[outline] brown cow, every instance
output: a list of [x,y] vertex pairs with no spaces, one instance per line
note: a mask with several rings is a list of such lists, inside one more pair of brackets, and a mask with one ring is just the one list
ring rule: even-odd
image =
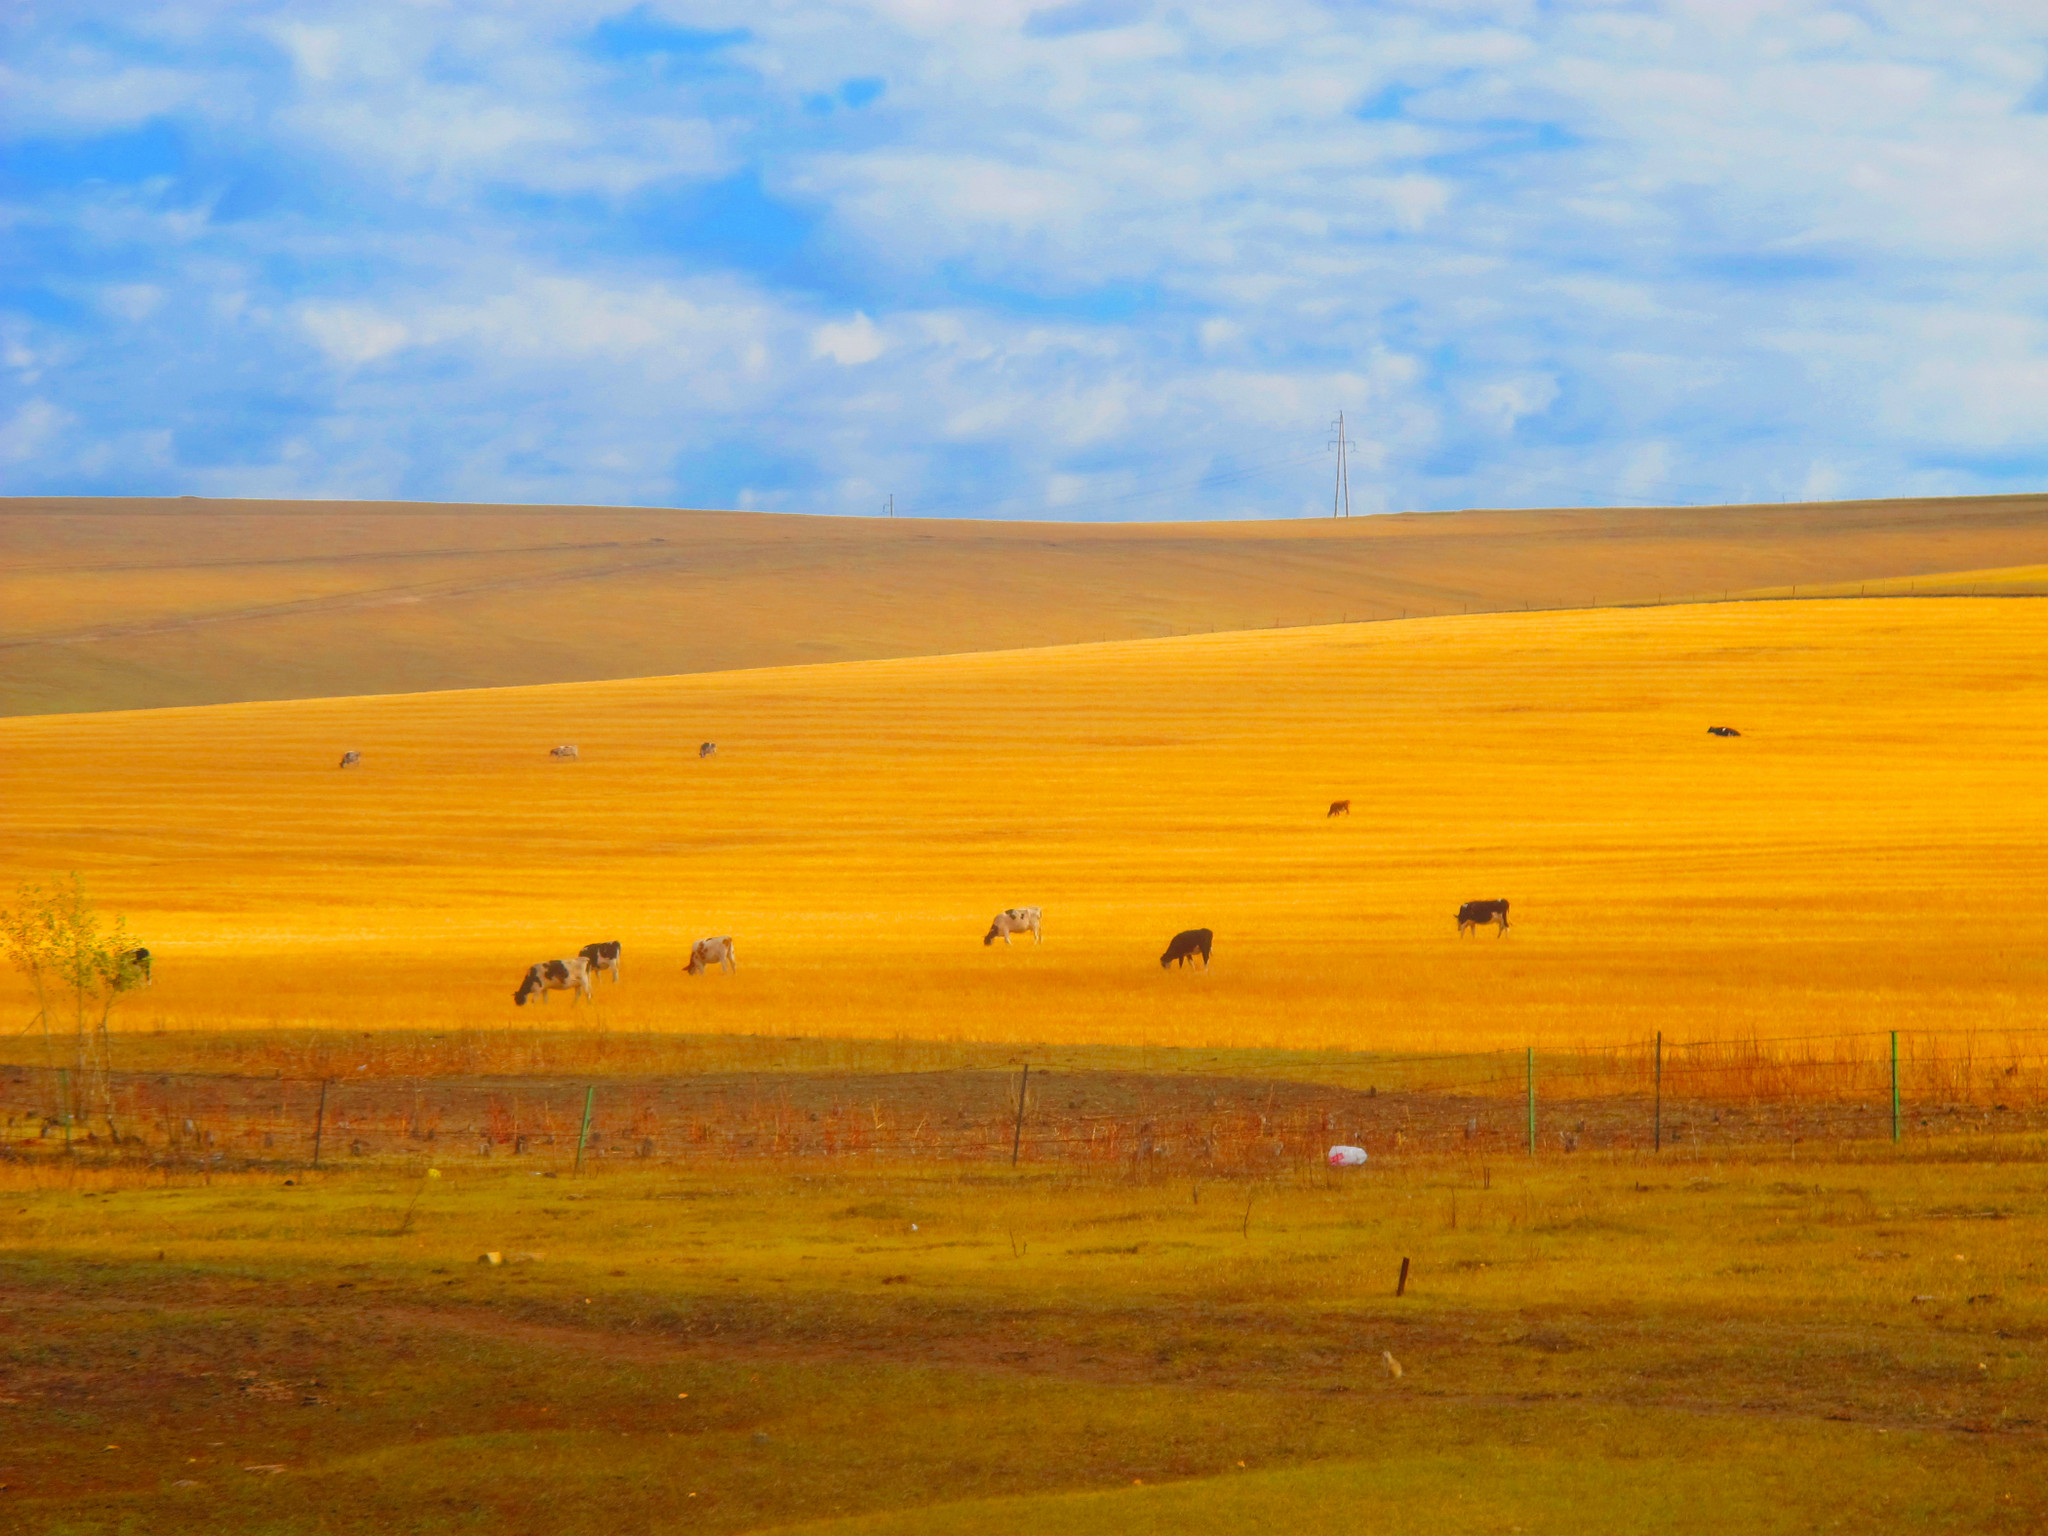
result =
[[1349,816],[1352,802],[1348,799],[1334,801],[1330,805],[1325,819],[1327,819],[1341,815]]
[[1194,955],[1199,954],[1205,971],[1209,966],[1213,935],[1212,930],[1203,928],[1181,932],[1175,935],[1159,961],[1163,969],[1177,963],[1184,967]]
[[1457,916],[1458,929],[1461,937],[1469,930],[1491,923],[1498,923],[1497,937],[1503,935],[1509,926],[1508,919],[1509,902],[1505,899],[1469,901],[1460,906]]

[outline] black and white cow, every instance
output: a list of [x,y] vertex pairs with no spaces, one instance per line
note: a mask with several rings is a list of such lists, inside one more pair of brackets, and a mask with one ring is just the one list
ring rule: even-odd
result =
[[1204,971],[1209,965],[1213,935],[1212,930],[1202,928],[1180,932],[1174,935],[1160,961],[1163,970],[1177,963],[1184,966],[1196,955],[1200,955]]
[[1010,943],[1010,935],[1017,933],[1030,933],[1038,943],[1042,943],[1042,909],[1035,907],[1007,909],[996,914],[984,939],[984,946],[991,945],[1000,936],[1007,947]]
[[360,752],[355,750],[347,750],[341,758],[338,767],[344,769],[357,766],[361,759]]
[[1497,937],[1503,935],[1509,926],[1508,918],[1509,902],[1505,899],[1469,901],[1460,906],[1457,916],[1458,929],[1461,937],[1480,926],[1497,922]]
[[700,760],[715,755],[718,749],[717,743],[708,741],[701,744],[699,750]]
[[151,954],[147,948],[137,948],[121,954],[118,958],[122,986],[148,986],[152,979]]
[[551,749],[549,754],[551,758],[569,760],[576,760],[579,756],[577,747],[572,744],[562,744]]
[[1719,737],[1729,738],[1740,737],[1741,732],[1735,728],[1727,726],[1716,725],[1707,728],[1707,733]]
[[700,939],[693,945],[687,971],[691,976],[702,975],[711,965],[718,965],[723,972],[736,972],[737,964],[733,941],[730,935]]
[[553,990],[572,990],[587,998],[593,998],[589,961],[579,957],[546,961],[531,966],[513,997],[514,1003],[522,1007],[530,997],[537,994],[545,1004],[547,992]]
[[598,972],[609,971],[615,982],[620,981],[620,960],[623,947],[618,940],[587,944],[579,952],[579,957],[587,962],[594,976]]

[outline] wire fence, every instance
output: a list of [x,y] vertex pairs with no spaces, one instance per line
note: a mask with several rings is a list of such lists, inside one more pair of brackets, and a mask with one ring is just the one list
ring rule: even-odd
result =
[[1158,1070],[1074,1065],[1050,1051],[1012,1071],[982,1067],[911,1071],[738,1071],[630,1076],[353,1076],[319,1079],[223,1073],[120,1072],[91,1076],[33,1065],[0,1066],[0,1155],[10,1159],[89,1158],[175,1167],[340,1166],[381,1161],[460,1163],[513,1158],[550,1171],[637,1161],[676,1163],[755,1159],[1127,1164],[1166,1171],[1252,1172],[1320,1157],[1340,1143],[1380,1156],[1401,1150],[1546,1155],[1599,1151],[1700,1151],[1770,1145],[1926,1142],[1934,1138],[2038,1136],[2048,1129],[2048,1030],[1986,1038],[1881,1032],[1592,1048],[1300,1059],[1245,1076],[1225,1057]]

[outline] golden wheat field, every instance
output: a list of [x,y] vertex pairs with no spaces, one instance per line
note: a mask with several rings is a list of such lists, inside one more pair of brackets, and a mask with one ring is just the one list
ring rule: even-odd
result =
[[1357,620],[1671,601],[1820,583],[1851,596],[1865,584],[2037,562],[2048,538],[2048,495],[1755,506],[1477,511],[1248,522],[1092,524],[824,517],[690,510],[117,498],[0,499],[0,715],[508,685],[1003,649]]
[[[5,868],[31,878],[75,869],[157,955],[155,984],[122,1004],[119,1028],[592,1028],[991,1041],[1442,1049],[1904,1029],[1973,1031],[2005,1050],[2044,1020],[2048,957],[2027,918],[2048,826],[2048,603],[1947,599],[1754,603],[1454,618],[600,683],[0,721]],[[511,993],[526,965],[613,937],[624,942],[623,983],[515,1010]],[[1025,903],[1045,908],[1045,944],[982,944],[991,913]],[[1216,932],[1213,970],[1162,972],[1166,938],[1196,925]],[[1454,909],[1477,897],[1511,899],[1512,931],[1459,938]],[[733,935],[738,974],[683,975],[691,939]]]

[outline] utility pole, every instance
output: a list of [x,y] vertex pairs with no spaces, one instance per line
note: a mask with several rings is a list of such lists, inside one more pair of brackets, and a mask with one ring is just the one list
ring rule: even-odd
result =
[[1337,463],[1335,483],[1333,487],[1333,518],[1350,516],[1348,492],[1348,441],[1346,435],[1345,415],[1341,410],[1334,424],[1335,437],[1334,444],[1337,454]]
[[893,520],[893,492],[888,495],[887,510],[886,515]]

